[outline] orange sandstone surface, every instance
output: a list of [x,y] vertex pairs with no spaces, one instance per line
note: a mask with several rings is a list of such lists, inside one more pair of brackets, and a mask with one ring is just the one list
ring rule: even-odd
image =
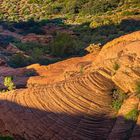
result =
[[[135,120],[126,120],[125,117],[128,113],[134,109],[139,111],[140,103],[135,91],[137,82],[140,80],[140,31],[139,31],[120,37],[108,43],[96,54],[89,54],[83,57],[76,57],[53,64],[47,66],[43,66],[36,64],[23,68],[14,69],[6,66],[0,66],[0,86],[3,87],[3,80],[5,76],[13,75],[15,80],[16,85],[23,88],[0,94],[0,133],[3,135],[12,135],[16,140],[20,140],[24,139],[29,140],[107,140],[121,140],[125,139],[138,140],[140,139],[140,116],[138,115]],[[117,87],[124,91],[129,96],[124,101],[118,112],[115,112],[111,106],[112,100],[112,90]],[[35,73],[35,77],[31,75]]]

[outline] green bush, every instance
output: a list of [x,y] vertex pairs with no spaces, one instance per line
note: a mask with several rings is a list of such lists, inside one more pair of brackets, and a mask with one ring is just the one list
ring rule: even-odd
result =
[[86,13],[95,14],[103,13],[109,11],[113,10],[114,9],[119,6],[120,0],[104,0],[100,1],[94,0],[89,0],[84,6],[82,10],[82,12]]
[[81,48],[82,50],[82,45],[83,45],[81,41],[76,38],[69,35],[65,33],[58,33],[55,38],[50,44],[50,48],[52,55],[59,57],[64,57],[72,55],[76,55],[80,50]]
[[18,40],[11,36],[0,35],[0,45],[4,47],[5,47],[11,42],[16,42]]
[[11,91],[15,89],[16,87],[13,81],[13,77],[9,76],[7,77],[5,77],[4,80],[4,86],[6,87],[8,91]]
[[42,49],[38,48],[34,48],[31,53],[31,56],[34,61],[38,61],[43,55],[44,53]]
[[112,102],[112,106],[115,111],[117,111],[121,108],[122,104],[122,102],[118,100],[113,100]]
[[8,62],[8,65],[15,68],[27,66],[27,65],[31,64],[31,59],[29,56],[28,58],[21,54],[15,54],[15,56],[14,54]]
[[118,89],[113,89],[112,92],[112,108],[116,111],[118,111],[121,107],[123,102],[127,97],[127,96],[122,90]]
[[[66,0],[28,0],[28,4],[24,5],[21,1],[15,0],[11,1],[7,0],[3,0],[1,6],[2,4],[2,11],[1,18],[5,18],[11,20],[18,20],[20,21],[21,16],[24,20],[29,19],[32,17],[35,19],[39,19],[43,18],[43,19],[47,17],[52,15],[57,14],[64,15],[62,14],[71,15],[86,15],[93,14],[95,15],[100,13],[104,13],[108,11],[110,11],[118,7],[122,3],[121,0],[79,0],[70,0],[72,1]],[[17,7],[19,6],[17,5],[22,5],[23,4],[23,6],[19,8],[14,8]],[[34,8],[32,8],[30,7],[34,6]],[[5,14],[5,10],[6,12],[8,14]],[[12,5],[11,3],[12,1]],[[39,14],[36,14],[37,13]]]
[[0,140],[14,140],[12,137],[8,136],[0,136]]
[[43,0],[29,0],[30,5],[31,4],[34,3],[39,4],[43,3]]
[[120,66],[116,61],[113,66],[113,68],[116,72],[120,67]]
[[37,75],[36,71],[32,69],[33,70],[26,71],[24,74],[26,77],[35,76]]
[[139,12],[137,11],[125,11],[121,14],[124,16],[135,15],[139,14]]
[[21,43],[23,42],[15,42],[17,43],[13,43],[16,47],[23,51],[25,51],[28,55],[28,53],[31,54],[33,50],[39,49],[45,53],[49,51],[49,47],[47,45],[43,45],[39,43],[33,42]]
[[23,54],[19,53],[19,54],[12,55],[9,61],[8,60],[8,64],[12,67],[16,68],[19,67],[23,67],[33,63],[48,64],[49,62],[49,60],[47,60],[46,55],[46,54],[50,53],[49,46],[47,45],[43,45],[38,43],[32,42],[23,43],[21,42],[17,42],[13,43],[16,47],[25,52],[28,56],[28,57]]
[[125,119],[127,120],[136,121],[139,114],[139,111],[136,109],[132,109],[130,112],[125,115]]

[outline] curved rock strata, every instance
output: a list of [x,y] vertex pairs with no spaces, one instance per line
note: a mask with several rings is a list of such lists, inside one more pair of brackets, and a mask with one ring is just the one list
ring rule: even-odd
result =
[[[139,133],[140,129],[139,124],[139,117],[138,115],[135,122],[125,120],[125,116],[134,108],[139,111],[139,99],[136,95],[135,89],[136,83],[140,79],[139,70],[140,62],[139,64],[140,56],[139,52],[140,32],[136,32],[119,38],[118,41],[113,41],[104,47],[96,58],[91,55],[81,58],[75,58],[54,64],[46,67],[46,66],[35,65],[22,69],[18,69],[17,77],[22,75],[28,68],[33,69],[37,72],[37,76],[26,79],[27,84],[27,88],[19,89],[5,93],[0,93],[0,133],[4,135],[12,135],[16,140],[20,140],[24,139],[29,140],[95,140],[93,139],[102,140],[109,139],[107,140],[140,139]],[[111,106],[112,102],[112,90],[119,87],[126,92],[128,98],[124,100],[123,104],[117,114],[116,113]],[[68,72],[74,72],[67,77],[64,74],[65,70]],[[125,40],[125,44],[120,42]],[[14,73],[13,68],[11,74]],[[82,70],[80,69],[82,63]],[[3,72],[1,75],[7,73]],[[91,64],[92,60],[94,64]]]

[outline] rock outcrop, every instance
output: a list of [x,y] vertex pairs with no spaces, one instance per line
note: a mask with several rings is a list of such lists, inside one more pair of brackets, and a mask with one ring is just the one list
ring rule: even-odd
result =
[[[19,89],[4,94],[0,94],[0,130],[1,134],[5,135],[9,134],[13,136],[18,140],[24,139],[31,140],[95,140],[93,139],[102,140],[106,139],[111,140],[117,140],[130,139],[135,140],[140,139],[140,128],[139,124],[140,120],[140,115],[139,114],[135,121],[132,120],[126,121],[125,117],[131,110],[136,109],[139,111],[139,99],[136,95],[135,87],[140,78],[139,65],[140,67],[140,31],[121,37],[105,45],[99,54],[97,55],[90,54],[84,57],[74,58],[70,59],[47,66],[41,66],[38,64],[24,68],[16,69],[12,69],[0,71],[1,76],[5,76],[11,73],[11,75],[15,73],[17,77],[22,77],[27,71],[32,70],[36,71],[36,76],[32,77],[33,76],[26,77],[26,82],[27,88]],[[122,89],[128,97],[124,101],[119,111],[116,113],[111,106],[112,100],[112,90],[117,87]]]

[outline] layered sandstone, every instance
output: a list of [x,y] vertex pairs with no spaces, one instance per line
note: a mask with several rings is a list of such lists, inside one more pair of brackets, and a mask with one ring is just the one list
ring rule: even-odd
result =
[[[4,67],[0,72],[1,76],[12,75],[14,74],[22,79],[24,76],[28,79],[24,80],[28,88],[19,89],[0,95],[0,132],[5,135],[9,134],[13,135],[16,139],[20,140],[24,138],[28,140],[92,140],[96,139],[100,140],[105,139],[114,140],[129,139],[136,140],[140,138],[139,115],[136,122],[130,122],[125,120],[125,115],[133,109],[139,110],[139,98],[135,94],[135,89],[136,83],[140,78],[140,74],[139,70],[140,64],[140,31],[121,37],[105,45],[101,51],[97,56],[92,54],[82,57],[74,58],[63,61],[47,66],[41,66],[37,64],[25,68],[15,69]],[[128,97],[124,102],[117,114],[116,113],[111,106],[112,98],[112,90],[116,87],[118,87],[125,91]],[[37,75],[28,77],[23,74],[30,70],[34,70]]]

